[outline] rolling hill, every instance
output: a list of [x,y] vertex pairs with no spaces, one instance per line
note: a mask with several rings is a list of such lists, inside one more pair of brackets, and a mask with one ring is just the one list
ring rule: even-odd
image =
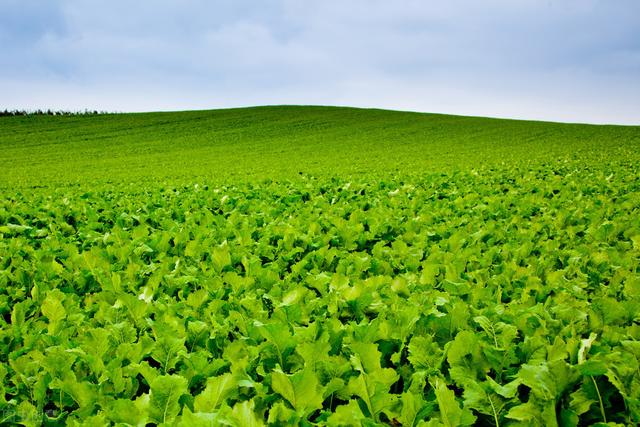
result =
[[614,158],[637,160],[640,140],[640,127],[548,123],[351,108],[279,106],[202,111],[76,116],[67,117],[36,116],[0,118],[0,185],[23,186],[112,181],[169,180],[178,182],[199,179],[218,182],[260,178],[278,179],[304,173],[318,176],[407,173],[411,174],[477,168],[506,161],[512,164],[579,159],[583,161]]
[[103,115],[0,117],[0,424],[36,425],[327,426],[519,426],[640,425],[640,128],[533,122],[344,108],[287,106],[189,112]]

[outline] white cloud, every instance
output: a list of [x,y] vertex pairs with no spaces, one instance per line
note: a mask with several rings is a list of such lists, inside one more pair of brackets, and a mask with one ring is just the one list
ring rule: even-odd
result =
[[[467,0],[444,2],[367,0],[304,2],[294,0],[142,1],[137,2],[64,0],[48,13],[50,23],[38,10],[22,10],[16,1],[0,6],[14,21],[22,19],[24,26],[0,26],[0,40],[17,47],[0,56],[0,108],[93,108],[115,110],[147,110],[204,108],[283,103],[356,105],[464,114],[572,121],[640,123],[640,4],[632,0],[601,1]],[[22,27],[35,21],[31,34]]]

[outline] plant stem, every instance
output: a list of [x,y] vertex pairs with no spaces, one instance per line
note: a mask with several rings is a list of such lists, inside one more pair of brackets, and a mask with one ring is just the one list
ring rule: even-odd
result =
[[597,393],[599,401],[600,409],[604,424],[605,423],[607,423],[606,415],[605,412],[601,395],[595,379],[593,375],[589,377],[591,378]]
[[496,423],[496,427],[499,427],[499,422],[498,415],[496,411],[496,409],[490,396],[487,393],[487,397],[491,405],[495,422]]

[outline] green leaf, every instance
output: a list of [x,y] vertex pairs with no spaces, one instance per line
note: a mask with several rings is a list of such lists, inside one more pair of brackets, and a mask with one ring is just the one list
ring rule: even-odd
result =
[[292,425],[299,424],[300,418],[294,410],[290,408],[288,404],[283,401],[278,401],[272,405],[269,410],[269,416],[267,422],[271,425]]
[[108,419],[112,422],[117,424],[121,423],[131,425],[145,425],[147,420],[146,413],[147,411],[142,410],[141,405],[144,401],[135,401],[127,399],[118,399],[109,403],[105,410]]
[[301,418],[306,418],[306,416],[317,409],[322,408],[322,401],[323,389],[320,385],[315,372],[309,368],[305,368],[292,375],[288,375],[278,369],[274,370],[271,375],[271,381],[273,390],[285,398],[296,411]]
[[172,424],[175,420],[181,409],[179,401],[180,397],[187,393],[187,380],[181,376],[175,375],[157,376],[150,386],[150,403],[149,410],[151,420],[159,424]]
[[348,404],[337,406],[334,412],[327,418],[327,425],[339,427],[349,427],[361,425],[362,421],[366,418],[362,412],[356,400],[350,400]]
[[474,362],[477,364],[482,361],[482,357],[480,349],[480,343],[478,338],[472,331],[465,330],[458,333],[448,348],[447,353],[447,360],[450,366],[462,365],[466,366],[470,362]]
[[9,223],[0,227],[0,234],[16,235],[32,229],[32,227],[23,225]]
[[41,311],[44,316],[46,316],[49,322],[48,327],[49,334],[54,335],[57,333],[62,321],[66,318],[66,311],[62,303],[64,296],[58,289],[48,292],[46,297],[41,306]]
[[442,363],[442,356],[443,352],[437,342],[434,342],[433,337],[429,336],[413,336],[408,347],[409,354],[408,359],[416,370],[424,370],[428,372],[434,372],[438,370]]
[[501,417],[501,413],[505,405],[504,400],[489,388],[486,383],[482,384],[475,381],[469,381],[465,384],[463,398],[464,396],[464,407],[467,408],[474,409],[480,413],[491,416],[498,426]]
[[522,382],[524,384],[529,387],[536,396],[544,400],[552,400],[556,398],[557,392],[556,381],[547,364],[535,366],[524,364],[521,367],[518,373],[518,377]]
[[[630,277],[625,281],[624,288],[624,295],[630,299],[640,297],[640,276],[633,276],[635,277]],[[635,239],[634,244],[640,251],[640,236],[635,236],[636,240]]]
[[208,379],[205,390],[195,398],[194,409],[198,412],[213,412],[237,389],[238,385],[237,377],[231,373],[226,373],[220,376]]
[[569,388],[573,386],[581,377],[580,372],[574,367],[561,360],[553,362],[536,365],[523,364],[517,374],[517,379],[521,380],[523,384],[530,388],[533,395],[541,401],[545,401],[553,403]]
[[295,347],[295,351],[303,358],[305,365],[314,370],[320,369],[321,366],[330,363],[330,360],[328,354],[331,349],[331,346],[327,340],[328,339],[310,342],[300,343]]
[[448,388],[444,382],[440,378],[436,378],[431,385],[433,385],[440,413],[440,418],[444,425],[448,427],[472,425],[477,418],[472,414],[470,410],[461,408],[456,399],[453,391]]
[[199,412],[193,413],[189,408],[185,406],[181,417],[177,425],[180,427],[215,427],[223,424],[220,416],[216,413],[207,413]]
[[227,266],[231,264],[231,258],[229,249],[226,239],[223,243],[213,248],[211,256],[213,266],[215,270],[219,273]]
[[380,361],[381,355],[375,344],[356,343],[352,343],[351,346],[355,353],[350,359],[355,370],[360,372],[359,376],[351,378],[348,385],[349,392],[361,398],[364,402],[372,417],[377,420],[380,413],[391,407],[396,402],[396,396],[389,394],[390,388],[398,379],[398,374],[391,368],[381,368]]
[[8,373],[7,368],[4,364],[0,364],[0,408],[4,407],[6,406],[3,406],[7,404],[5,392],[6,393],[5,381],[7,374]]
[[521,383],[521,380],[516,378],[515,380],[503,385],[499,384],[494,380],[491,377],[487,376],[486,379],[488,386],[497,394],[505,398],[510,399],[515,397],[518,391],[518,388]]
[[13,327],[20,329],[24,325],[26,318],[26,313],[28,309],[32,304],[31,300],[26,300],[28,301],[24,301],[14,304],[11,314],[11,323]]
[[588,412],[594,403],[598,402],[594,399],[589,397],[583,388],[582,388],[570,394],[570,401],[569,408],[577,414],[578,416]]
[[258,327],[259,332],[262,336],[273,348],[277,362],[282,368],[285,364],[286,356],[290,354],[294,349],[297,343],[290,332],[288,326],[278,321],[270,321],[264,324],[255,320],[254,325]]
[[578,365],[578,369],[583,375],[588,376],[597,376],[602,375],[606,373],[608,369],[604,361],[600,360],[588,360]]
[[597,334],[592,332],[588,339],[581,340],[581,344],[578,353],[578,364],[581,364],[585,362],[588,353],[593,343],[597,338]]
[[162,373],[166,374],[175,367],[179,360],[186,355],[185,341],[185,337],[176,337],[174,332],[168,329],[160,329],[159,335],[156,339],[152,352],[152,358],[162,366]]
[[[28,427],[38,427],[42,426],[43,415],[42,412],[28,401],[24,401],[19,403],[16,411],[10,410],[12,409],[7,410],[7,417],[18,418],[14,421],[19,421],[21,425]],[[4,416],[0,421],[5,421]]]
[[53,380],[50,385],[50,388],[54,389],[58,389],[69,395],[78,406],[80,411],[86,415],[88,415],[97,399],[96,386],[87,381],[78,381],[75,374],[72,372],[67,372],[62,380],[58,379]]
[[505,417],[511,419],[524,422],[531,422],[537,418],[539,411],[532,402],[528,402],[514,407],[509,410]]
[[231,412],[231,419],[237,423],[236,426],[249,427],[260,427],[264,425],[264,423],[261,416],[257,415],[255,411],[255,404],[254,400],[240,402],[235,404]]
[[399,420],[403,426],[411,427],[416,425],[420,419],[424,419],[426,415],[425,412],[429,412],[433,410],[432,405],[426,402],[424,398],[419,393],[408,391],[401,394],[400,400],[402,403],[402,408],[400,414]]

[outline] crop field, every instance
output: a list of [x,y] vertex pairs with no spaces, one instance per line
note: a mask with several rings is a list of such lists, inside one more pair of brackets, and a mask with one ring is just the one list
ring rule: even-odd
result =
[[280,107],[188,112],[73,116],[0,116],[0,425],[39,425],[326,426],[520,426],[637,425],[640,421],[640,127],[546,123],[330,107]]

